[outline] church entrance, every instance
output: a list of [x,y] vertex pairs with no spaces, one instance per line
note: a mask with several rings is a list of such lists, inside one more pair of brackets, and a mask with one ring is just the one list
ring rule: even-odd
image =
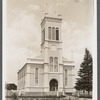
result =
[[56,79],[52,79],[49,84],[50,86],[50,91],[57,91],[58,89],[58,83]]

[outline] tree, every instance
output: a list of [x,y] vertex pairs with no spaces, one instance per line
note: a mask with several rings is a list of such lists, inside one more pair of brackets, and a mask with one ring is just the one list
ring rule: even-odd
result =
[[9,83],[11,84],[6,84],[6,89],[9,90],[17,90],[17,86],[13,83]]
[[79,79],[78,77],[77,80],[75,84],[76,84],[74,88],[77,90],[83,90],[83,92],[86,91],[88,91],[88,96],[90,93],[91,90],[92,92],[92,78],[93,74],[92,76],[93,72],[92,70],[93,68],[93,63],[92,56],[88,49],[86,47],[85,52],[85,53],[83,61],[80,66],[80,68],[78,72]]

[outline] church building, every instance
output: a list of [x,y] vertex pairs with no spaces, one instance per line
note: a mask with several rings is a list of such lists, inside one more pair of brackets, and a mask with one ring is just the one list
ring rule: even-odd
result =
[[[73,85],[73,72],[72,74],[74,67],[75,69],[74,61],[71,61],[67,59],[62,56],[62,35],[61,30],[62,18],[58,16],[59,17],[51,17],[45,16],[43,20],[41,22],[41,55],[34,58],[27,58],[27,62],[25,64],[18,72],[18,90],[30,92],[52,92],[56,91],[68,93],[72,93],[74,88]],[[35,42],[34,39],[33,41]],[[70,42],[69,40],[68,42]]]

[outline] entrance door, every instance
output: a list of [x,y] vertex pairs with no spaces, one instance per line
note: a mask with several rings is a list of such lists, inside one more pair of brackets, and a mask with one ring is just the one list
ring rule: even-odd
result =
[[50,91],[57,91],[58,89],[58,83],[56,79],[52,79],[49,84],[50,84]]

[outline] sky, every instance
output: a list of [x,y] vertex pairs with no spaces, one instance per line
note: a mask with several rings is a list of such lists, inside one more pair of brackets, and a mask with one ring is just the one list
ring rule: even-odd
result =
[[77,77],[77,73],[83,60],[85,52],[85,48],[88,48],[92,55],[93,43],[93,33],[94,35],[93,31],[93,0],[7,0],[6,3],[6,31],[4,39],[5,39],[5,45],[4,45],[6,48],[5,53],[6,57],[5,61],[6,75],[6,82],[9,83],[13,83],[17,84],[17,73],[20,68],[24,65],[27,57],[31,56],[33,58],[39,55],[41,50],[40,43],[41,45],[41,29],[40,22],[41,24],[41,19],[43,19],[45,11],[46,12],[48,12],[49,16],[53,17],[59,15],[57,14],[61,14],[63,19],[62,24],[62,30],[63,50],[63,56],[71,61],[72,57],[75,62],[75,71],[74,69],[75,78]]

